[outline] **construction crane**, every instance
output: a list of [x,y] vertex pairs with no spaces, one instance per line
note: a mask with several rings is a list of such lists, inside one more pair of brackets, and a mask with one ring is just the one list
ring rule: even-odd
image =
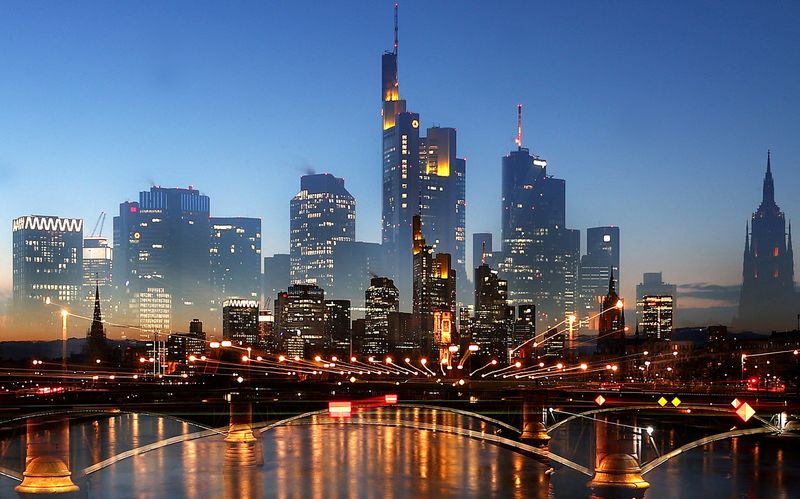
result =
[[[106,212],[101,211],[99,216],[89,237],[101,237],[102,235],[103,226],[105,221],[106,216]],[[99,231],[98,229],[99,226]]]

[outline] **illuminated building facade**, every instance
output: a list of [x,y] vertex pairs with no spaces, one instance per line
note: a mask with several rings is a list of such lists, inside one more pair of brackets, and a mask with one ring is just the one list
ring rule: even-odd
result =
[[328,299],[325,302],[325,345],[326,349],[332,349],[340,352],[349,351],[351,315],[351,304],[350,300]]
[[301,190],[290,202],[290,279],[292,283],[313,284],[329,291],[333,285],[334,249],[337,243],[355,241],[355,229],[356,205],[355,198],[345,189],[344,180],[329,174],[315,174],[301,176]]
[[279,348],[278,339],[275,333],[275,325],[273,311],[271,310],[265,310],[259,310],[258,321],[259,328],[258,347],[268,353],[279,353]]
[[[514,322],[512,338],[510,347],[513,349],[518,347],[536,336],[536,318],[535,305],[531,304],[517,305],[517,313]],[[527,350],[532,353],[536,352],[536,347],[532,344],[535,342],[530,342]]]
[[112,251],[107,238],[94,236],[84,238],[82,251],[83,259],[83,296],[87,309],[91,310],[94,303],[96,287],[99,288],[102,305],[107,314],[111,309]]
[[508,304],[508,294],[507,283],[504,279],[500,279],[496,270],[492,269],[485,263],[475,269],[474,314],[470,327],[472,342],[480,347],[480,354],[499,359],[504,359],[510,342],[511,328],[513,324],[513,309]]
[[270,302],[276,299],[279,292],[286,289],[290,283],[290,254],[275,254],[268,257],[264,257],[263,264],[262,293],[265,305],[269,306]]
[[674,324],[675,318],[675,312],[677,308],[677,285],[663,282],[662,272],[648,272],[643,274],[642,282],[636,285],[636,318],[637,329],[640,328],[642,320],[644,297],[649,295],[654,296],[664,295],[672,297],[672,321]]
[[210,219],[211,236],[210,241],[210,277],[214,303],[217,307],[227,298],[237,297],[255,300],[260,300],[261,262],[261,219],[240,217],[215,217]]
[[82,260],[83,232],[83,220],[46,216],[31,215],[14,219],[12,225],[12,288],[14,313],[16,326],[22,330],[39,331],[43,328],[60,324],[59,308],[45,305],[47,298],[56,306],[80,309],[83,301],[83,264]]
[[193,319],[189,324],[189,333],[173,333],[166,340],[167,361],[176,362],[187,366],[191,369],[196,368],[198,365],[188,359],[192,356],[199,360],[201,356],[205,355],[206,349],[205,334],[203,331],[203,323],[197,319]]
[[783,330],[793,326],[798,306],[794,283],[793,253],[790,224],[787,232],[785,216],[776,203],[774,195],[774,183],[771,167],[771,156],[768,152],[766,173],[763,182],[761,204],[751,218],[750,227],[746,234],[743,262],[743,281],[740,298],[738,316],[734,323],[735,328],[757,331]]
[[577,283],[580,248],[580,231],[565,229],[565,181],[547,175],[547,163],[544,159],[531,155],[528,149],[521,147],[521,132],[517,141],[518,147],[502,159],[502,215],[501,220],[503,260],[498,266],[502,276],[508,280],[510,302],[516,305],[528,303],[536,304],[537,328],[549,327],[563,320],[566,315],[577,311]]
[[133,293],[129,303],[129,309],[132,315],[136,317],[140,328],[145,331],[140,335],[142,339],[152,338],[152,333],[169,333],[171,329],[172,305],[172,296],[165,288],[156,286],[146,286]]
[[624,307],[622,301],[616,292],[613,274],[609,277],[608,292],[601,305],[599,319],[599,332],[597,342],[597,354],[619,356],[625,354],[625,326]]
[[[620,227],[606,226],[602,227],[587,228],[587,253],[581,257],[579,273],[579,300],[580,306],[577,315],[580,328],[597,332],[599,320],[597,310],[607,292],[607,285],[611,275],[620,276]],[[614,285],[620,290],[618,278]]]
[[[641,300],[641,307],[642,311],[641,318],[638,323],[638,327],[639,333],[647,339],[662,340],[670,340],[673,328],[673,296],[669,295],[644,295]],[[639,305],[637,302],[637,309]]]
[[258,345],[259,329],[259,302],[256,300],[231,298],[227,299],[223,302],[222,316],[222,324],[223,337],[236,345],[247,347],[255,347]]
[[380,355],[388,353],[390,348],[390,314],[399,311],[399,291],[395,286],[393,280],[385,277],[375,277],[370,280],[371,286],[365,291],[365,332],[362,347],[362,353],[369,355]]
[[455,342],[456,278],[456,271],[451,268],[451,255],[444,253],[434,254],[432,247],[427,245],[422,233],[421,217],[417,214],[413,218],[413,313],[419,322],[419,344],[425,353],[436,354],[442,349]]
[[292,353],[286,343],[287,339],[292,341],[292,348],[297,349],[298,336],[305,348],[320,350],[324,348],[326,307],[325,306],[325,293],[323,289],[315,285],[305,284],[290,285],[287,291],[280,292],[275,303],[275,317],[277,325],[277,331],[283,347],[288,353]]
[[[145,328],[152,327],[139,314],[144,312],[143,302],[151,298],[136,296],[141,293],[148,294],[168,295],[171,306],[170,323],[183,324],[196,317],[202,318],[210,315],[210,250],[209,197],[192,188],[169,188],[153,187],[148,191],[139,192],[139,202],[121,202],[119,215],[114,218],[113,281],[122,321],[136,323]],[[138,302],[138,311],[133,308]]]

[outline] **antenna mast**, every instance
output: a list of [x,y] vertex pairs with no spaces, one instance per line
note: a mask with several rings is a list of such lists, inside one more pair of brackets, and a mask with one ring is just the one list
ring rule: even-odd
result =
[[398,51],[398,3],[395,3],[394,8],[394,54],[397,55]]
[[522,104],[518,104],[517,108],[518,112],[518,128],[516,142],[517,145],[520,149],[522,146]]

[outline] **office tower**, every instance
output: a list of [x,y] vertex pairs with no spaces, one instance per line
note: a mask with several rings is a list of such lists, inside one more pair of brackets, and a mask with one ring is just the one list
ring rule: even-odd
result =
[[96,287],[100,289],[101,303],[107,315],[111,309],[112,269],[112,251],[107,238],[95,236],[84,237],[82,250],[83,264],[83,298],[85,302],[85,308],[91,310],[94,303]]
[[677,285],[663,282],[662,276],[662,272],[648,272],[643,274],[642,282],[636,285],[636,318],[637,330],[641,324],[643,309],[643,298],[648,295],[653,296],[672,296],[672,321],[674,324],[675,318],[675,311],[677,307]]
[[275,254],[268,257],[264,257],[263,262],[262,294],[265,306],[269,307],[270,303],[275,300],[279,292],[288,288],[290,284],[290,254]]
[[211,287],[216,308],[226,299],[235,297],[256,300],[260,300],[261,270],[261,219],[240,217],[212,217],[210,221],[211,234],[210,243],[210,271]]
[[586,232],[587,238],[587,253],[580,259],[579,282],[579,299],[580,307],[577,315],[580,328],[597,332],[599,319],[598,308],[607,293],[607,286],[609,278],[612,273],[618,278],[615,284],[616,288],[621,289],[618,277],[620,273],[620,232],[618,227],[611,226],[588,228]]
[[365,292],[369,286],[371,277],[375,275],[388,275],[392,270],[388,264],[382,244],[358,241],[336,243],[334,250],[333,287],[327,293],[340,299],[347,299],[354,303],[361,303]]
[[[210,315],[210,273],[209,254],[210,250],[209,197],[194,189],[152,187],[149,191],[139,192],[139,202],[121,202],[119,215],[114,219],[113,281],[123,320],[147,329],[154,327],[160,328],[158,332],[168,332],[171,324],[184,324],[196,317],[202,318]],[[149,314],[147,304],[156,295],[161,302],[169,301],[171,310],[168,322],[144,320],[142,314]]]
[[329,174],[315,174],[301,176],[301,190],[290,202],[290,278],[292,283],[314,284],[328,291],[333,287],[334,248],[338,242],[355,241],[355,198],[345,189],[344,180]]
[[[324,347],[326,306],[325,308],[325,293],[323,289],[315,285],[305,284],[296,284],[288,287],[288,291],[280,292],[275,303],[275,317],[277,324],[277,332],[283,346],[289,354],[296,355],[291,352],[297,350],[299,342],[303,351],[307,348],[321,351]],[[290,341],[294,350],[290,350],[286,341]]]
[[349,300],[329,299],[325,301],[325,344],[326,348],[339,352],[348,352],[350,341],[351,303]]
[[422,233],[421,217],[417,214],[413,218],[413,313],[418,321],[420,335],[418,343],[425,354],[437,356],[440,351],[456,341],[454,327],[456,296],[456,272],[451,267],[450,255],[445,253],[434,254],[431,246],[427,245]]
[[790,223],[787,236],[785,216],[776,203],[774,196],[774,183],[771,167],[771,156],[768,151],[767,168],[763,183],[761,204],[752,216],[749,230],[746,234],[743,263],[743,282],[741,290],[738,316],[733,325],[738,329],[747,329],[755,331],[785,330],[794,326],[795,315],[798,311],[797,295],[794,286],[793,255]]
[[89,362],[97,360],[108,360],[108,355],[106,341],[106,333],[102,318],[99,285],[95,286],[95,296],[92,322],[87,332],[87,351]]
[[491,258],[491,254],[493,250],[492,241],[493,237],[492,233],[473,233],[472,244],[472,260],[471,265],[473,270],[480,266],[483,262],[492,267]]
[[261,309],[259,312],[258,318],[259,334],[257,343],[258,347],[268,353],[279,353],[279,345],[277,337],[275,333],[275,325],[273,311]]
[[179,363],[189,367],[192,370],[198,368],[201,357],[206,354],[206,338],[203,329],[203,323],[197,319],[193,319],[189,324],[189,332],[173,333],[166,340],[167,360]]
[[258,342],[259,328],[258,320],[259,306],[258,301],[254,300],[233,298],[235,299],[227,299],[223,302],[222,317],[222,329],[224,338],[231,341],[235,345],[247,347],[256,347]]
[[385,277],[375,277],[370,280],[371,286],[365,291],[365,333],[361,352],[366,355],[381,355],[389,352],[390,344],[390,313],[399,311],[399,291],[395,286],[393,280]]
[[599,333],[597,340],[597,353],[605,355],[620,356],[625,354],[625,327],[624,306],[623,302],[617,294],[615,287],[615,281],[613,275],[609,276],[608,288],[608,292],[600,307]]
[[418,327],[413,313],[394,311],[390,311],[388,317],[389,351],[396,355],[409,356],[420,354],[420,349],[419,345],[415,340]]
[[474,318],[471,324],[471,332],[472,342],[480,347],[479,354],[504,360],[509,344],[512,324],[513,310],[508,304],[508,297],[507,282],[498,277],[498,272],[485,264],[481,264],[475,271],[474,307],[475,311]]
[[580,249],[580,232],[565,229],[565,181],[547,175],[547,163],[544,159],[531,155],[528,149],[522,147],[521,106],[519,106],[517,147],[502,159],[502,216],[501,221],[503,262],[498,266],[502,276],[508,280],[510,302],[514,304],[536,303],[537,328],[548,328],[564,320],[567,315],[576,311],[577,261]]
[[[82,266],[83,220],[33,215],[16,218],[12,224],[12,287],[15,324],[19,330],[40,333],[46,328],[58,327],[61,322],[60,309],[65,308],[78,311],[82,304],[83,270]],[[45,305],[48,300],[53,306]]]
[[516,317],[514,321],[513,331],[511,344],[511,348],[515,349],[528,342],[530,352],[535,353],[537,347],[533,346],[533,341],[528,341],[536,337],[536,318],[535,305],[531,304],[518,305]]
[[656,340],[670,340],[673,328],[673,296],[669,295],[646,295],[642,297],[641,304],[642,310],[641,319],[638,323],[638,330],[641,335],[647,339]]

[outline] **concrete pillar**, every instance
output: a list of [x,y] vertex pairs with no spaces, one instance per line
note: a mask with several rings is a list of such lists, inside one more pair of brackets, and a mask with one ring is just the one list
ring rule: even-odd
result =
[[587,484],[598,496],[606,498],[618,497],[630,498],[634,497],[641,498],[650,484],[643,479],[639,462],[637,455],[636,444],[640,436],[635,429],[635,418],[632,423],[628,421],[622,425],[618,417],[611,415],[599,416],[595,421],[595,438],[596,444],[595,473],[591,481]]
[[230,405],[230,418],[229,431],[224,440],[226,444],[225,459],[225,467],[243,468],[260,466],[263,462],[259,441],[252,429],[252,403],[246,400],[242,400],[232,393]]
[[523,415],[522,433],[519,440],[538,447],[547,447],[548,443],[551,438],[547,433],[544,421],[544,398],[540,395],[526,392],[523,395],[522,417]]
[[64,415],[59,415],[43,418],[31,418],[27,420],[25,469],[23,473],[23,481],[15,489],[21,498],[34,497],[70,498],[80,489],[73,483],[69,466],[69,419]]

